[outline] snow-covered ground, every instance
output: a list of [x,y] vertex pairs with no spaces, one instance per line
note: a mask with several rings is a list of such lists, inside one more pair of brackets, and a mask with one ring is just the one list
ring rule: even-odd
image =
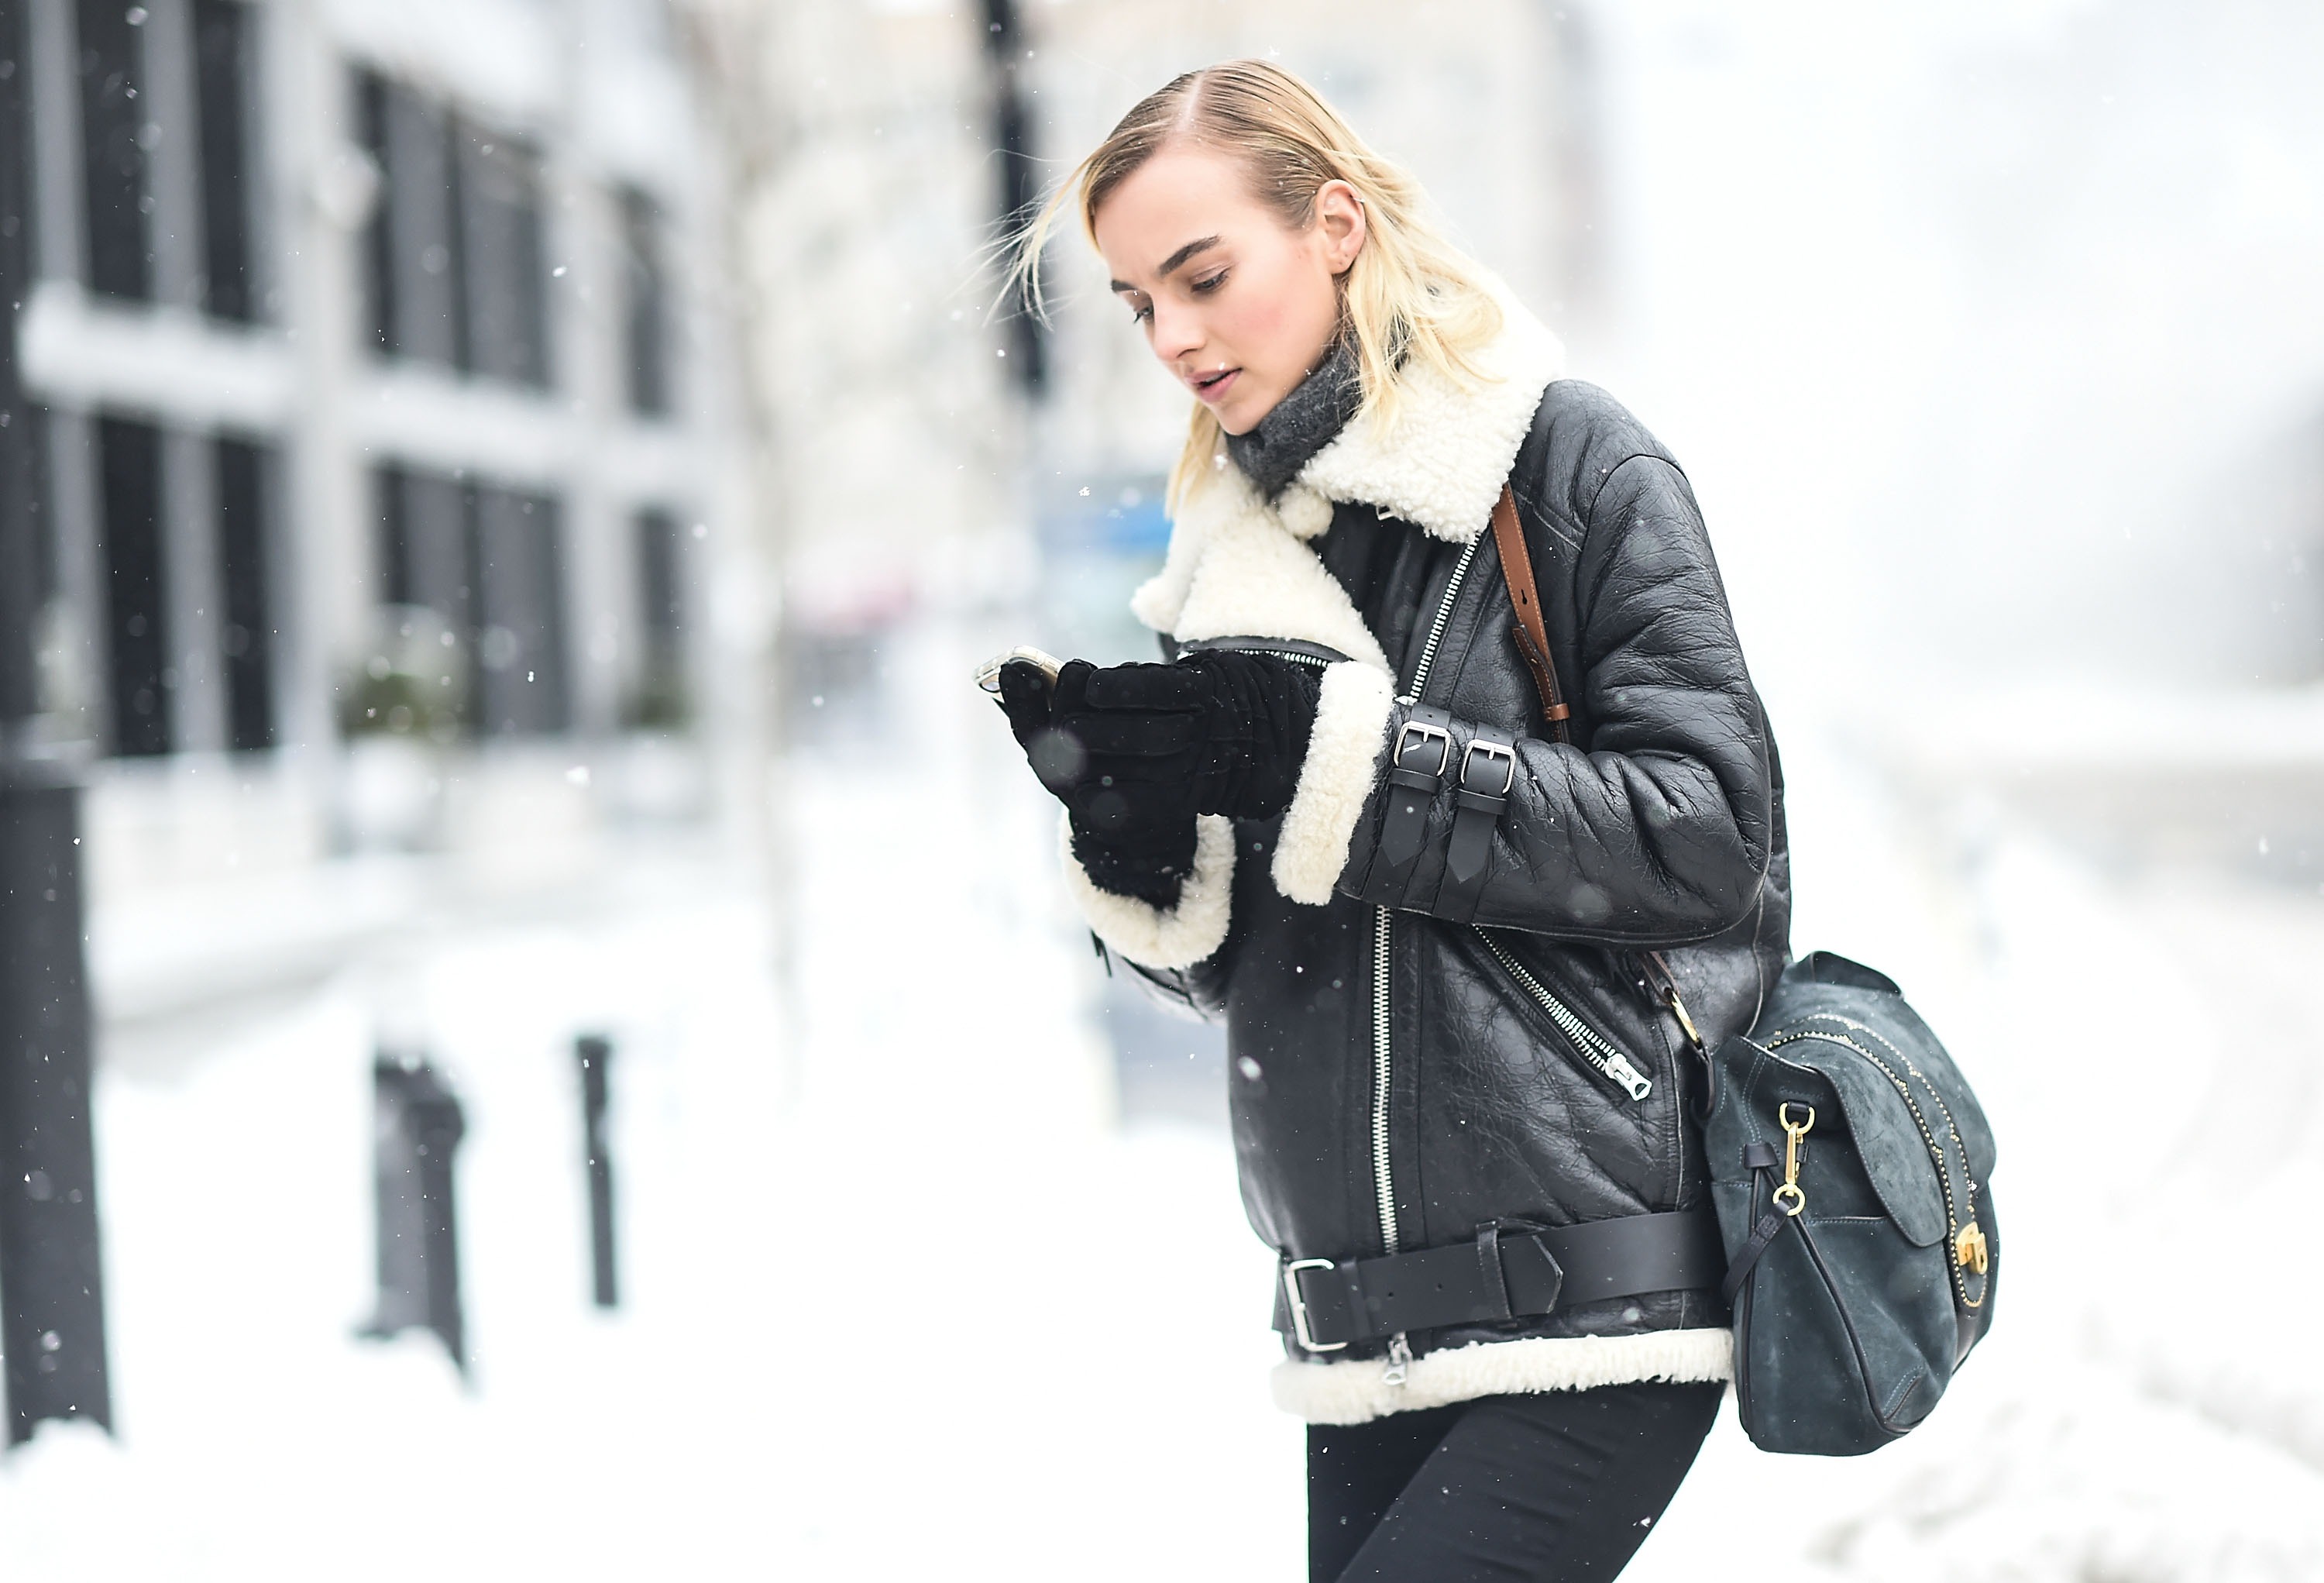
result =
[[[1301,1431],[1267,1403],[1270,1257],[1242,1226],[1225,1137],[1194,1124],[1120,1123],[1095,965],[1054,885],[1052,812],[964,674],[992,634],[934,622],[890,651],[883,727],[825,735],[796,762],[790,791],[801,922],[785,960],[770,898],[743,867],[684,847],[634,852],[582,901],[544,915],[452,916],[374,949],[321,984],[202,1023],[107,1067],[97,1098],[118,1438],[54,1425],[0,1464],[0,1577],[12,1580],[567,1577],[1287,1578],[1303,1576]],[[2300,1364],[2314,1279],[2301,1256],[2323,1131],[2311,995],[2324,956],[2324,902],[2184,873],[2105,876],[2002,816],[1953,826],[1912,815],[1831,732],[1802,720],[1789,734],[1801,944],[1849,949],[1900,977],[1978,1081],[1999,1131],[2007,1268],[1997,1331],[1923,1432],[1872,1458],[1842,1463],[1761,1457],[1727,1423],[1631,1575],[1678,1580],[1735,1567],[1799,1578],[2148,1582],[2324,1578],[2324,1390]],[[464,1384],[429,1338],[358,1341],[372,1291],[369,1060],[380,1030],[424,1034],[468,1107],[458,1186],[473,1375]],[[574,1035],[611,1031],[625,1307],[590,1310]]]

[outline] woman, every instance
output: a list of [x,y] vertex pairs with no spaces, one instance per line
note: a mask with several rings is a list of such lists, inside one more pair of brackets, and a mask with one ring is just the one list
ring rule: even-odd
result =
[[[1611,1578],[1662,1514],[1713,1420],[1730,1363],[1697,1113],[1705,1095],[1701,1046],[1747,1028],[1787,958],[1788,884],[1776,759],[1688,482],[1665,450],[1604,392],[1562,377],[1556,340],[1422,218],[1417,190],[1295,76],[1250,60],[1185,75],[1137,106],[1077,171],[1021,247],[1025,270],[1071,193],[1124,307],[1197,404],[1172,488],[1175,525],[1165,568],[1133,600],[1172,662],[1004,672],[1003,706],[1038,773],[1067,806],[1067,880],[1100,940],[1161,990],[1228,1025],[1234,1136],[1250,1222],[1280,1255],[1278,1402],[1309,1422],[1310,1565],[1314,1578]],[[1488,524],[1509,488],[1569,717],[1555,723],[1513,634],[1512,578]]]

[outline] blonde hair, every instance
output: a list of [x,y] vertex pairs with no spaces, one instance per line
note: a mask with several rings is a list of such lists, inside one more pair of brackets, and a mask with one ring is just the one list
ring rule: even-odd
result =
[[[1268,61],[1246,59],[1184,74],[1133,106],[1097,148],[1078,162],[1010,245],[1009,285],[1032,313],[1047,318],[1038,270],[1041,251],[1077,190],[1083,230],[1093,246],[1098,210],[1120,184],[1155,155],[1182,142],[1218,150],[1246,166],[1253,193],[1290,229],[1313,225],[1321,187],[1338,180],[1351,187],[1365,208],[1368,240],[1341,281],[1342,326],[1355,344],[1362,396],[1360,418],[1384,426],[1394,421],[1403,379],[1416,368],[1431,368],[1459,383],[1476,384],[1489,377],[1472,358],[1503,327],[1502,310],[1474,264],[1431,223],[1419,185],[1409,174],[1372,151],[1327,101],[1297,76]],[[1168,491],[1173,508],[1217,450],[1223,434],[1212,411],[1198,403]]]

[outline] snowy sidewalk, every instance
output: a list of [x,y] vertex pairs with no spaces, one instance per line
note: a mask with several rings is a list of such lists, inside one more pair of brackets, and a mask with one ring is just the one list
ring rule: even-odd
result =
[[[348,967],[317,992],[100,1082],[99,1135],[119,1440],[54,1426],[0,1467],[0,1578],[786,1578],[1291,1576],[1299,1568],[1300,1432],[1267,1403],[1268,1256],[1243,1227],[1225,1139],[1195,1130],[1119,1132],[1086,949],[1053,882],[1051,812],[948,649],[899,659],[927,672],[932,717],[912,722],[919,773],[866,796],[833,760],[803,760],[793,790],[802,865],[793,1008],[779,1002],[770,905],[747,877],[683,858],[607,880],[629,905],[578,907],[564,923],[492,919]],[[383,1347],[354,1338],[372,1297],[370,1060],[381,1023],[423,1034],[467,1107],[457,1190],[474,1376],[465,1388],[429,1337]],[[574,1032],[612,1032],[624,1309],[604,1318],[589,1310]]]
[[[1227,1141],[1213,1129],[1118,1128],[1093,962],[1054,881],[1054,812],[963,675],[979,643],[931,625],[889,656],[914,773],[864,780],[860,742],[801,754],[792,789],[800,921],[784,1002],[770,903],[748,875],[673,856],[621,879],[622,905],[452,926],[388,971],[363,962],[210,1048],[102,1077],[97,1102],[119,1440],[55,1427],[0,1465],[0,1578],[15,1579],[727,1578],[1290,1579],[1303,1576],[1301,1430],[1268,1404],[1269,1257],[1243,1227]],[[1758,1456],[1728,1419],[1631,1577],[1668,1583],[1731,1569],[1745,1533],[1754,1570],[1829,1583],[2265,1583],[2324,1577],[2324,1391],[2296,1368],[2312,1278],[2241,1279],[2303,1228],[2324,1135],[2324,1050],[2309,1008],[2324,956],[2324,908],[2311,897],[2185,876],[2108,881],[2001,825],[1968,846],[1898,823],[1879,787],[1801,733],[1790,742],[1803,949],[1831,945],[1896,975],[1957,1051],[1996,1119],[2006,1267],[1998,1327],[1927,1429],[1873,1458],[1840,1462]],[[382,1018],[424,1031],[468,1107],[460,1174],[463,1271],[475,1369],[465,1387],[425,1337],[381,1347],[352,1338],[371,1303],[370,1055]],[[574,1032],[612,1032],[624,1309],[590,1311]],[[2216,1181],[2232,1166],[2236,1208],[2220,1213]]]

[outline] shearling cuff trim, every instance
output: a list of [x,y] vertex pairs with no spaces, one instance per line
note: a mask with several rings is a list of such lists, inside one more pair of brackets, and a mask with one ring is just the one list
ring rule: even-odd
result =
[[1492,1395],[1582,1389],[1644,1382],[1702,1383],[1728,1381],[1732,1375],[1732,1332],[1727,1328],[1691,1328],[1617,1337],[1545,1338],[1477,1344],[1428,1354],[1409,1364],[1407,1382],[1399,1386],[1384,1384],[1385,1359],[1321,1363],[1287,1360],[1272,1370],[1272,1393],[1277,1407],[1311,1423],[1357,1424],[1400,1412],[1436,1407]]
[[1235,845],[1232,822],[1222,817],[1197,815],[1194,869],[1183,884],[1176,905],[1166,912],[1140,900],[1098,888],[1073,854],[1070,818],[1061,821],[1061,845],[1066,885],[1092,929],[1107,946],[1132,962],[1160,970],[1188,967],[1210,956],[1223,943],[1228,931]]
[[1333,664],[1324,671],[1312,734],[1295,793],[1281,824],[1271,870],[1277,892],[1295,903],[1318,906],[1329,901],[1348,858],[1352,835],[1372,788],[1394,701],[1392,681],[1384,671],[1355,662]]

